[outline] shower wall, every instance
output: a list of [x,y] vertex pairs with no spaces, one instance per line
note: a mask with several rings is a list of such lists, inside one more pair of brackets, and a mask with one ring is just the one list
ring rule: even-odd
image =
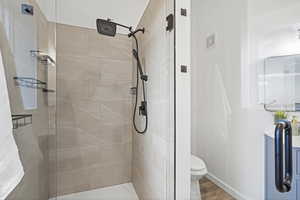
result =
[[107,186],[131,182],[132,128],[131,130],[132,115],[132,107],[130,89],[132,86],[132,58],[131,50],[132,46],[131,41],[126,35],[118,35],[113,38],[100,35],[93,29],[82,28],[61,24],[57,24],[57,31],[57,125],[57,167],[52,172],[52,177],[57,175],[57,196],[61,195],[90,190]]
[[[146,31],[145,34],[139,34],[140,50],[140,55],[141,61],[146,73],[149,77],[149,81],[146,84],[146,94],[148,102],[149,126],[148,130],[143,136],[134,131],[133,136],[133,152],[132,177],[135,188],[138,195],[141,200],[148,199],[155,199],[160,200],[173,199],[172,195],[174,194],[173,186],[174,180],[173,172],[174,167],[173,162],[174,153],[173,149],[174,129],[174,118],[173,114],[174,98],[173,93],[174,89],[173,85],[174,79],[174,68],[172,56],[174,52],[173,45],[173,32],[166,32],[165,20],[167,15],[172,12],[170,4],[168,6],[169,1],[161,1],[151,0],[148,5],[140,22],[138,27],[145,27]],[[144,127],[144,121],[137,120],[140,128]],[[136,63],[134,63],[134,68],[136,71]]]
[[[21,92],[22,88],[16,86],[13,77],[18,76],[25,76],[26,70],[31,70],[35,71],[32,77],[43,81],[47,80],[48,71],[46,66],[38,62],[36,58],[31,56],[30,50],[40,50],[44,52],[49,52],[49,42],[48,37],[54,35],[54,29],[50,29],[46,18],[41,11],[35,1],[31,0],[26,1],[14,0],[4,0],[0,2],[0,49],[2,53],[8,87],[10,103],[12,114],[33,114],[32,124],[27,126],[16,129],[13,133],[19,150],[22,163],[25,171],[25,175],[20,183],[6,200],[48,200],[49,195],[48,188],[49,179],[48,172],[48,157],[49,153],[48,144],[49,137],[48,110],[48,100],[47,95],[40,90],[30,89],[23,93]],[[27,3],[33,5],[35,12],[34,16],[25,16],[21,14],[21,3]],[[24,100],[26,95],[33,95],[29,97],[35,102],[35,108],[28,109]],[[51,46],[55,46],[53,43]]]

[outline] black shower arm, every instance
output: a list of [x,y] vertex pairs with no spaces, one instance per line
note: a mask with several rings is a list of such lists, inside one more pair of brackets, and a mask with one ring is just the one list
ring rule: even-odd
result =
[[128,26],[114,22],[113,22],[109,19],[107,19],[107,21],[121,27],[128,29],[130,33],[128,35],[129,38],[133,36],[137,33],[140,32],[144,33],[145,32],[145,28],[143,28],[137,29],[133,31],[133,27],[132,26]]
[[[282,193],[288,192],[291,190],[292,184],[293,171],[292,138],[292,132],[291,123],[288,121],[283,120],[276,123],[274,143],[275,145],[275,182],[277,190]],[[283,167],[283,160],[285,157],[285,167]],[[284,142],[284,146],[285,154],[283,154],[283,144]],[[285,138],[283,143],[283,134]],[[285,169],[285,172],[282,171]],[[285,175],[285,177],[282,176]]]
[[116,25],[127,29],[131,32],[132,32],[132,27],[130,26],[128,26],[114,22],[113,22],[109,20],[106,21],[110,21],[108,22],[112,23]]

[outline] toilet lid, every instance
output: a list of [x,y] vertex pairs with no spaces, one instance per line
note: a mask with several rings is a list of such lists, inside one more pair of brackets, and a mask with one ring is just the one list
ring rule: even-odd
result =
[[191,170],[198,171],[206,168],[206,166],[204,162],[204,161],[199,158],[195,156],[191,155]]

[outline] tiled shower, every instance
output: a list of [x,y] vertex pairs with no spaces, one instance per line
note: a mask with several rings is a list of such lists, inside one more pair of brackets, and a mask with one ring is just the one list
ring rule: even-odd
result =
[[[165,30],[165,19],[173,4],[167,1],[150,1],[139,21],[138,27],[145,27],[145,34],[138,35],[142,65],[149,79],[145,86],[148,102],[149,124],[148,131],[142,135],[134,131],[132,122],[135,88],[136,62],[132,55],[132,49],[136,47],[132,39],[125,34],[118,33],[115,38],[99,35],[95,29],[60,23],[51,20],[43,10],[44,5],[49,6],[49,2],[30,0],[2,0],[0,4],[0,47],[3,55],[12,113],[32,116],[27,123],[22,124],[13,131],[24,167],[25,177],[7,200],[40,200],[72,198],[67,195],[80,194],[91,191],[88,195],[94,194],[101,198],[101,192],[107,188],[128,187],[123,184],[130,184],[140,199],[172,199],[174,194],[174,110],[174,95],[173,42],[172,33]],[[20,7],[23,3],[34,7],[34,15],[21,13]],[[51,9],[53,15],[58,14],[54,0]],[[143,126],[144,120],[137,115],[138,126]],[[31,87],[18,82],[30,79]],[[21,32],[29,27],[32,33]]]
[[95,30],[58,24],[57,27],[57,63],[58,67],[57,74],[57,149],[57,167],[54,171],[58,178],[57,184],[58,192],[58,196],[62,195],[130,182],[131,176],[132,138],[131,119],[132,107],[130,89],[132,87],[132,74],[131,41],[127,36],[119,35],[115,38],[110,39],[104,36],[99,36]]

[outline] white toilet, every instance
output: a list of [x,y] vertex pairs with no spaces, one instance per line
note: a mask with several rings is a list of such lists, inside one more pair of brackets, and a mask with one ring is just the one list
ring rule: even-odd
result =
[[201,196],[200,189],[199,180],[207,174],[207,169],[205,164],[204,161],[197,157],[193,155],[191,155],[191,200],[201,200]]

